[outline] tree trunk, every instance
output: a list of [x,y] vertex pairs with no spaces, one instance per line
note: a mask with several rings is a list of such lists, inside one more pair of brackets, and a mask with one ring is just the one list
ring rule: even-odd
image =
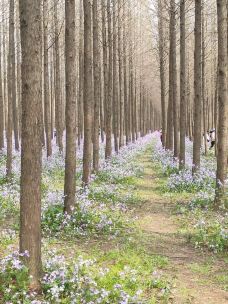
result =
[[[207,108],[206,102],[207,104],[207,102],[205,94],[205,38],[204,40],[205,36],[204,17],[204,12],[202,12],[202,93],[203,111],[203,129],[204,147],[205,155],[207,155]],[[208,128],[209,126],[209,120],[208,122]],[[208,116],[209,118],[209,115]]]
[[91,134],[92,130],[92,110],[91,112],[93,94],[92,91],[92,49],[91,40],[92,36],[91,27],[92,26],[91,21],[91,2],[88,0],[83,0],[84,8],[84,139],[83,162],[83,182],[86,186],[89,181],[91,169],[91,162],[92,138]]
[[116,0],[112,0],[113,12],[113,125],[114,141],[114,145],[115,151],[117,154],[119,150],[118,135],[118,101],[118,87],[117,68],[117,32],[116,25],[117,27],[116,16]]
[[0,52],[0,152],[4,147],[4,100],[3,93],[2,70],[2,52]]
[[13,0],[11,3],[10,1],[10,26],[11,36],[9,48],[11,65],[11,94],[12,102],[13,118],[13,122],[14,138],[15,150],[19,151],[19,135],[18,126],[19,128],[18,119],[18,110],[17,106],[16,87],[16,66],[15,45],[15,4]]
[[57,4],[57,0],[54,0],[54,18],[55,38],[55,111],[56,131],[56,137],[58,146],[61,153],[63,152],[63,144],[62,140],[63,136],[63,128],[62,123],[63,125],[62,116],[62,111],[61,90],[60,68],[60,64],[59,43],[59,35],[60,35],[58,27],[58,19]]
[[14,0],[10,0],[9,15],[9,43],[8,64],[8,73],[7,77],[8,81],[8,109],[7,130],[7,155],[6,172],[7,178],[10,178],[12,174],[12,143],[13,121],[13,99],[15,96],[15,76],[14,78],[12,77],[16,75],[15,74],[12,69],[16,67],[13,63],[14,59],[13,60],[14,54],[14,4]]
[[227,171],[227,159],[228,137],[228,102],[227,104],[228,97],[228,93],[227,84],[228,80],[227,73],[228,64],[227,43],[227,0],[217,0],[218,27],[218,92],[218,104],[219,108],[218,131],[217,158],[216,190],[215,203],[215,208],[221,207],[224,202],[224,187]]
[[41,83],[41,14],[40,9],[41,5],[40,0],[20,0],[21,43],[22,49],[22,142],[21,167],[21,187],[20,210],[20,252],[23,253],[27,250],[30,257],[24,257],[25,262],[29,270],[31,278],[30,288],[33,290],[40,290],[41,258],[41,162],[42,158],[41,129]]
[[118,0],[118,47],[119,67],[119,101],[120,111],[119,122],[120,126],[119,141],[119,147],[122,147],[124,144],[124,137],[123,133],[124,127],[124,118],[123,120],[124,114],[124,104],[123,85],[123,52],[122,33],[123,33],[122,30],[121,23],[122,25],[121,18],[123,18],[122,9],[122,0]]
[[79,87],[78,106],[78,144],[80,147],[81,140],[83,136],[83,123],[84,125],[83,116],[83,95],[84,75],[84,55],[83,53],[84,41],[83,32],[84,34],[83,25],[83,0],[80,0],[80,23],[79,28],[80,26],[79,32],[80,30],[79,37]]
[[109,67],[108,76],[108,95],[106,113],[106,138],[105,157],[106,159],[111,157],[112,153],[112,111],[113,91],[113,41],[111,23],[112,18],[110,17],[112,16],[111,11],[111,0],[107,0],[107,7],[108,27],[108,38],[109,58],[109,64],[108,69]]
[[64,198],[64,211],[69,214],[72,212],[75,204],[76,182],[76,115],[76,50],[76,44],[75,15],[75,0],[66,0],[65,3],[65,76],[66,82],[65,86],[66,94],[66,107],[65,111],[66,119],[66,146],[65,167]]
[[50,103],[49,82],[49,77],[48,56],[48,42],[47,38],[48,32],[48,20],[47,16],[48,6],[48,2],[47,0],[43,0],[43,28],[44,54],[43,62],[44,64],[44,88],[43,86],[44,94],[44,106],[45,126],[46,145],[47,153],[47,157],[50,157],[52,154],[51,130],[51,118]]
[[200,161],[201,141],[202,135],[201,118],[202,98],[201,94],[202,82],[202,77],[201,73],[202,69],[202,49],[201,51],[202,45],[202,21],[201,23],[202,15],[202,0],[195,0],[195,43],[194,66],[194,130],[193,153],[193,173],[197,172],[200,167]]
[[166,136],[166,114],[165,95],[165,46],[164,34],[163,13],[163,9],[162,0],[158,0],[158,12],[159,16],[158,18],[159,38],[159,50],[160,70],[160,75],[161,95],[161,100],[162,120],[162,143],[163,147],[165,146]]
[[99,118],[100,98],[100,80],[101,82],[100,75],[100,60],[99,39],[99,32],[98,11],[98,5],[97,0],[93,0],[93,65],[94,87],[94,110],[93,141],[93,168],[96,173],[99,169]]
[[186,62],[185,47],[185,38],[186,40],[185,33],[185,0],[181,0],[180,5],[180,146],[179,165],[180,169],[184,169],[185,167],[185,146],[186,126],[186,68],[185,66]]

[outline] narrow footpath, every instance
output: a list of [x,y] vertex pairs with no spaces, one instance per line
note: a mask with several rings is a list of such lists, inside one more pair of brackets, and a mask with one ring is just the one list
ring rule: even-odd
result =
[[142,241],[151,254],[159,255],[167,257],[169,261],[169,265],[164,272],[173,282],[172,295],[169,303],[186,304],[184,303],[203,304],[228,304],[228,294],[220,285],[213,280],[216,274],[222,272],[227,271],[228,267],[228,262],[221,259],[208,252],[201,252],[193,247],[184,235],[180,233],[177,223],[177,218],[174,214],[175,203],[167,195],[163,194],[159,190],[160,180],[162,177],[158,174],[153,166],[151,159],[151,152],[147,151],[144,155],[141,156],[139,161],[143,165],[145,174],[143,178],[137,179],[136,190],[138,195],[145,201],[136,211],[139,226],[142,231],[144,236],[141,241]]

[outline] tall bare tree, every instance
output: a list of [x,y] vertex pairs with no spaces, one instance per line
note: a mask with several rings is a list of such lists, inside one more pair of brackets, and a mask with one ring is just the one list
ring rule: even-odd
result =
[[92,93],[93,95],[92,88],[92,42],[91,44],[92,36],[92,21],[91,23],[92,17],[92,8],[90,0],[83,0],[84,12],[84,138],[83,161],[83,183],[86,185],[89,181],[91,170],[92,134]]
[[201,140],[202,136],[201,119],[202,100],[201,96],[202,80],[202,27],[202,0],[195,0],[195,42],[194,65],[194,130],[193,153],[193,174],[200,168],[200,158]]
[[100,59],[99,38],[99,31],[98,10],[98,2],[97,0],[93,0],[93,65],[94,87],[94,112],[93,145],[93,168],[95,172],[97,172],[99,168],[99,120],[100,100],[100,83],[101,79],[100,74]]
[[76,115],[76,48],[75,13],[75,0],[66,0],[65,3],[65,67],[66,89],[66,108],[65,112],[66,118],[66,146],[65,167],[64,198],[64,211],[71,214],[75,204],[76,182]]
[[185,29],[185,0],[181,0],[180,3],[180,146],[179,165],[182,170],[185,166],[185,146],[186,126],[186,66],[185,43],[186,38]]
[[41,14],[40,10],[41,6],[40,0],[20,0],[21,45],[22,53],[22,135],[21,174],[21,187],[20,210],[20,253],[28,251],[29,255],[24,257],[24,261],[28,267],[31,277],[30,290],[40,290],[41,260],[41,158],[42,154],[41,131],[41,47]]
[[227,160],[228,138],[228,89],[227,85],[228,81],[228,64],[227,23],[227,0],[217,0],[218,27],[218,104],[219,108],[218,131],[217,158],[217,166],[216,185],[215,208],[221,207],[224,199],[224,185],[226,177],[227,171]]

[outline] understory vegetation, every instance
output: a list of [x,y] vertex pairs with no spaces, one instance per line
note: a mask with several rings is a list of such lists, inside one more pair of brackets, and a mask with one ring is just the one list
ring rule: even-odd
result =
[[[20,170],[20,154],[16,152],[14,156],[13,179],[7,182],[3,179],[5,162],[5,155],[1,155],[0,216],[1,226],[0,245],[1,249],[0,286],[0,303],[94,303],[157,303],[158,299],[165,303],[169,297],[171,290],[171,283],[161,271],[169,264],[167,259],[159,256],[151,255],[142,247],[135,246],[134,237],[137,233],[133,212],[136,205],[143,203],[134,190],[134,179],[143,176],[143,168],[137,163],[136,159],[151,143],[152,135],[149,135],[122,149],[118,156],[114,156],[107,162],[102,162],[99,174],[92,176],[88,187],[83,189],[80,179],[82,167],[82,154],[78,150],[76,206],[71,215],[63,213],[64,157],[55,149],[52,157],[47,160],[43,158],[42,196],[43,267],[44,271],[42,278],[42,294],[37,294],[29,290],[29,280],[28,269],[24,266],[22,256],[15,249],[18,240],[19,226],[19,214],[20,194],[19,190]],[[104,250],[98,249],[100,243],[104,246]],[[105,156],[102,148],[101,157]]]
[[180,215],[180,221],[182,228],[182,230],[193,243],[196,248],[204,249],[206,248],[216,253],[221,252],[225,252],[228,248],[228,222],[227,201],[219,210],[215,211],[213,207],[215,193],[216,161],[212,152],[208,156],[202,155],[200,171],[193,176],[192,173],[192,142],[186,137],[186,167],[184,171],[179,171],[179,163],[178,159],[175,159],[170,151],[163,149],[158,139],[155,138],[152,155],[152,161],[155,163],[157,170],[161,172],[162,176],[167,177],[161,187],[161,192],[170,194],[177,202],[176,213]]

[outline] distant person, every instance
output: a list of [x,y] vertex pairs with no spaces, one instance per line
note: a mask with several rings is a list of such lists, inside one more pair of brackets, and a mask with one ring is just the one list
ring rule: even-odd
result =
[[206,140],[207,146],[209,144],[210,140],[209,131],[207,131],[206,133],[206,137],[204,133],[202,136],[203,136],[203,144],[205,144],[205,138]]
[[210,131],[209,135],[210,133],[210,140],[211,144],[210,149],[212,149],[215,145],[215,137],[216,133],[215,135],[215,129],[214,129],[210,130]]
[[161,143],[163,138],[162,135],[162,129],[160,129],[160,137]]

